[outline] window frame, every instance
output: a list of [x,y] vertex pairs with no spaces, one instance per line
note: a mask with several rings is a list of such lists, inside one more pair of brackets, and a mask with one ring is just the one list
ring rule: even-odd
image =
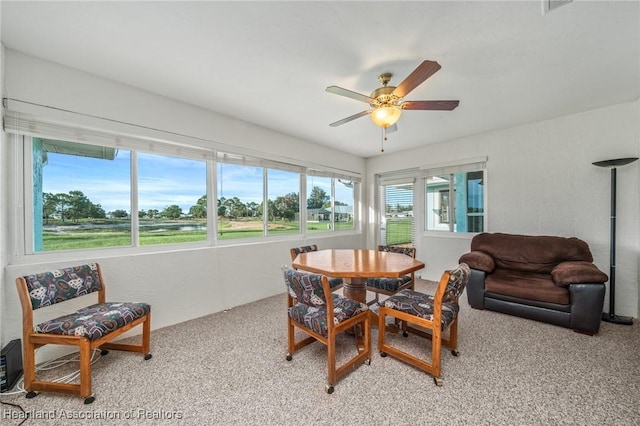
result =
[[[138,239],[138,193],[137,153],[146,153],[187,159],[204,160],[206,164],[207,211],[217,212],[217,150],[195,147],[185,148],[179,143],[173,144],[163,140],[136,140],[134,136],[121,138],[107,133],[97,133],[103,137],[94,138],[81,136],[77,138],[60,136],[39,132],[28,134],[9,127],[6,137],[12,141],[10,150],[15,150],[16,168],[13,174],[15,181],[14,201],[16,205],[21,207],[11,219],[15,225],[12,246],[12,260],[17,264],[29,262],[36,258],[41,261],[55,260],[64,257],[75,257],[78,253],[90,251],[93,256],[136,253],[162,252],[209,247],[307,238],[306,227],[300,224],[300,232],[289,234],[263,235],[256,238],[243,238],[228,240],[217,240],[217,215],[207,214],[207,238],[203,241],[140,246]],[[33,201],[35,197],[33,190],[34,177],[32,171],[33,155],[32,138],[60,140],[90,145],[112,147],[129,151],[131,155],[131,227],[132,241],[131,245],[110,247],[84,248],[49,251],[35,251],[34,242],[34,215]],[[313,234],[314,237],[324,237],[344,233],[360,233],[357,213],[361,201],[358,190],[360,179],[357,174],[352,175],[340,174],[339,176],[354,181],[353,203],[354,207],[354,225],[351,229]],[[282,164],[285,170],[295,169],[300,171],[300,199],[306,196],[306,176],[311,167],[276,162],[258,157],[259,161],[265,164]],[[300,201],[300,215],[305,214],[307,204]],[[331,175],[335,173],[314,166],[313,173],[320,169],[324,174]],[[263,196],[267,199],[267,194],[264,189]]]

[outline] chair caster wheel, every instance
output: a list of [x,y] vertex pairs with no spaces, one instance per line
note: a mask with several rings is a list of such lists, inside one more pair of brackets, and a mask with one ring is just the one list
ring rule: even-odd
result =
[[405,331],[402,333],[403,337],[406,337],[404,338],[408,337],[409,333],[408,335],[408,332]]
[[443,385],[443,379],[439,377],[434,377],[434,382],[436,385],[437,386],[442,387]]
[[326,387],[326,391],[328,394],[332,394],[334,391],[334,387],[331,385],[327,385]]
[[152,354],[148,353],[149,354],[145,354],[144,359],[144,360],[148,360],[152,358]]
[[87,405],[93,403],[95,400],[95,398],[92,394],[84,399],[84,404]]
[[28,399],[35,398],[38,394],[38,393],[34,391],[30,391],[24,396]]
[[387,357],[387,353],[383,352],[380,352],[380,356],[383,357]]
[[365,360],[364,363],[364,364],[369,365],[371,364],[371,359],[369,358]]
[[451,354],[455,357],[458,357],[459,355],[459,351],[455,350],[451,350]]
[[103,356],[107,355],[109,352],[108,350],[104,349],[100,351],[100,355]]
[[286,357],[287,362],[288,361],[291,361],[292,359],[292,355],[288,353]]

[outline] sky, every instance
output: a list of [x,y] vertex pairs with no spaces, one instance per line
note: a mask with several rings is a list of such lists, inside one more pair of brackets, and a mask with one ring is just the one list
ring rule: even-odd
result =
[[[110,160],[47,152],[47,162],[43,168],[43,192],[56,194],[79,190],[94,204],[100,204],[106,213],[116,210],[131,211],[130,202],[130,150],[118,150],[115,159]],[[169,205],[178,204],[186,214],[200,197],[206,194],[206,161],[195,160],[152,154],[138,153],[138,201],[140,210],[156,209],[161,211]],[[217,181],[218,187],[218,198],[222,197],[231,198],[236,196],[243,202],[262,203],[263,179],[262,168],[226,164],[220,164]],[[268,197],[273,200],[278,196],[299,191],[297,173],[268,169]],[[312,185],[319,186],[330,196],[331,190],[329,178],[308,177],[308,193]],[[352,205],[353,191],[336,183],[336,199],[340,201],[346,199]]]

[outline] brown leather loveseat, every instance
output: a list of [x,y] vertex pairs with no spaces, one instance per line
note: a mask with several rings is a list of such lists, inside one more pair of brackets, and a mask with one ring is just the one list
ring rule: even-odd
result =
[[474,308],[491,310],[571,328],[575,331],[592,335],[598,332],[601,320],[607,275],[594,266],[592,255],[586,242],[574,237],[533,236],[497,233],[480,233],[471,240],[471,251],[461,256],[459,262],[467,263],[471,269],[471,276],[467,286],[468,303]]

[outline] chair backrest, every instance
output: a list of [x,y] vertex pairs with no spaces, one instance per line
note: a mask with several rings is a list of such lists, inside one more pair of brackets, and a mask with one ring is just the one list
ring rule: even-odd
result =
[[301,253],[305,253],[315,251],[319,250],[318,249],[317,245],[307,245],[309,246],[305,246],[292,248],[290,250],[291,262],[295,259],[297,255]]
[[378,245],[378,251],[390,252],[397,253],[405,254],[406,255],[415,258],[416,256],[416,249],[413,247],[406,247],[386,245]]
[[458,265],[458,267],[448,272],[449,274],[449,278],[445,288],[442,300],[444,302],[457,302],[458,297],[461,295],[469,280],[470,274],[470,268],[466,263],[462,263]]
[[[298,303],[302,303],[313,306],[321,306],[327,304],[327,297],[325,291],[323,283],[323,276],[319,274],[314,274],[289,268],[283,268],[284,274],[284,278],[289,294],[292,298],[296,299]],[[328,289],[328,281],[327,283],[327,291]]]
[[19,283],[22,279],[26,285],[26,291],[30,299],[31,306],[33,310],[43,307],[48,306],[97,291],[103,291],[104,288],[98,263],[94,263],[53,270],[17,278]]

